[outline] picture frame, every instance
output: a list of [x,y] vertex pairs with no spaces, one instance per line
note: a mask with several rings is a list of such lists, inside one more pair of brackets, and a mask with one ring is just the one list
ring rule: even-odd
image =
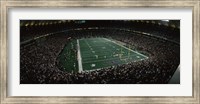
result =
[[[200,29],[199,25],[200,21],[199,22],[200,16],[200,0],[176,0],[172,1],[166,0],[159,1],[155,0],[147,1],[132,0],[134,1],[126,0],[114,0],[116,1],[100,0],[95,1],[89,0],[86,1],[82,0],[75,0],[77,1],[69,0],[49,0],[51,1],[41,0],[28,1],[20,0],[2,0],[0,3],[0,8],[1,12],[0,16],[1,20],[0,25],[1,25],[0,32],[1,32],[0,39],[0,67],[1,71],[0,78],[0,94],[1,98],[0,100],[0,104],[19,103],[21,104],[38,103],[88,103],[86,104],[93,103],[141,103],[139,104],[148,103],[168,103],[172,104],[181,103],[187,103],[200,104],[200,83],[199,78],[200,74],[199,71],[200,67],[199,63],[200,55],[199,57],[200,41]],[[193,27],[192,54],[192,67],[193,73],[192,71],[193,76],[192,91],[193,92],[192,96],[50,96],[8,96],[8,71],[9,61],[8,56],[9,51],[8,34],[7,36],[8,30],[8,12],[10,8],[19,8],[17,7],[44,8],[69,8],[78,7],[87,8],[91,7],[104,8],[130,8],[135,7],[139,8],[142,7],[149,8],[153,7],[172,8],[192,8]]]

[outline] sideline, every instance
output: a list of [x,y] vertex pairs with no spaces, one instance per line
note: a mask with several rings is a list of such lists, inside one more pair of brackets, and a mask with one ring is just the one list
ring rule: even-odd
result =
[[142,54],[132,50],[122,45],[108,39],[105,38],[103,39],[114,43],[124,48],[129,50],[142,56],[146,58],[148,58],[148,57]]
[[82,65],[82,62],[80,50],[79,40],[77,38],[77,45],[78,55],[77,53],[78,60],[79,72],[80,74],[83,70]]

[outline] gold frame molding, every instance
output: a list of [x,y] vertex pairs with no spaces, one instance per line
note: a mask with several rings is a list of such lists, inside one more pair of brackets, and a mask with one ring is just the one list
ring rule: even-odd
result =
[[[0,33],[0,89],[0,104],[5,104],[16,103],[20,104],[39,103],[45,104],[46,103],[79,103],[87,103],[85,104],[92,103],[129,103],[133,104],[138,103],[142,104],[146,103],[151,104],[155,103],[172,104],[172,103],[177,104],[200,104],[200,79],[199,81],[200,73],[199,74],[200,67],[199,62],[200,56],[200,28],[200,1],[198,0],[146,0],[148,1],[142,0],[95,0],[55,0],[34,0],[30,1],[24,0],[0,0],[0,26],[1,24]],[[66,97],[67,96],[60,97],[56,96],[52,97],[44,96],[31,97],[23,96],[17,97],[11,96],[13,97],[7,95],[7,89],[8,85],[7,81],[8,73],[7,69],[9,64],[8,63],[8,44],[7,27],[8,21],[7,17],[9,8],[17,8],[20,7],[25,7],[48,8],[52,7],[56,8],[77,7],[96,7],[105,8],[118,7],[122,8],[141,7],[149,8],[153,7],[172,8],[188,8],[188,7],[193,9],[193,32],[192,51],[193,55],[192,58],[193,64],[192,62],[193,70],[193,96],[176,96],[178,97],[170,96],[171,97],[163,96],[165,97],[158,96],[154,97],[146,96],[138,97],[140,96],[128,96],[124,97],[120,96],[107,96],[99,97],[95,96],[89,97],[84,96],[72,97],[74,96]]]

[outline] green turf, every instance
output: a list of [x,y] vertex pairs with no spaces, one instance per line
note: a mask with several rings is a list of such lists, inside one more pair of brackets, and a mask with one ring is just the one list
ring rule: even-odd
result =
[[122,44],[122,43],[104,38],[87,38],[85,39],[81,39],[77,40],[79,41],[80,50],[82,61],[82,65],[83,71],[88,70],[98,69],[101,68],[123,64],[134,61],[138,61],[143,60],[147,58],[148,57],[144,55],[135,51],[129,49],[129,47],[124,47]]
[[78,68],[77,55],[77,42],[78,41],[74,40],[72,41],[71,41],[65,45],[64,49],[63,49],[58,58],[59,60],[59,67],[63,70],[69,72],[78,72]]

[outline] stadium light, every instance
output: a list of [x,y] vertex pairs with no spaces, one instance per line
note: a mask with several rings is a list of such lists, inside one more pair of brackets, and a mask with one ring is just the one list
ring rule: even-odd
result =
[[25,27],[29,26],[29,23],[28,23],[24,25],[27,26]]
[[160,21],[169,22],[169,20],[168,20],[162,20]]

